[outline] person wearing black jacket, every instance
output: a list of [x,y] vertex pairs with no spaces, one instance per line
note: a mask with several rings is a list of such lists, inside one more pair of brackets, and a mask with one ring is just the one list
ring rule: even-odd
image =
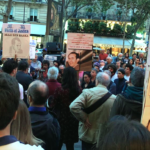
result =
[[140,122],[141,118],[143,104],[143,92],[144,80],[145,74],[144,69],[142,69],[137,67],[133,69],[131,73],[130,78],[131,83],[129,83],[127,88],[126,89],[124,93],[118,95],[115,101],[111,110],[110,117],[111,118],[116,115],[120,115],[125,116],[129,119],[131,120],[135,120]]
[[81,89],[86,89],[95,87],[95,86],[90,80],[91,76],[89,72],[85,72],[83,77],[84,79],[84,80],[81,86],[83,88]]
[[31,83],[28,89],[28,93],[27,94],[30,106],[29,109],[29,111],[31,119],[31,123],[34,136],[44,141],[45,143],[45,147],[42,147],[46,150],[58,150],[59,143],[60,137],[60,126],[57,120],[54,115],[50,114],[46,109],[45,104],[47,100],[49,93],[48,87],[47,86],[44,82],[40,81],[33,81],[35,82]]
[[121,69],[118,70],[118,79],[115,79],[114,83],[116,84],[116,95],[122,93],[122,91],[126,83],[126,82],[125,78],[124,80],[125,70],[121,68]]
[[25,92],[28,88],[29,84],[33,81],[33,79],[28,73],[28,68],[29,66],[27,62],[23,60],[21,60],[18,65],[18,71],[16,75],[16,78],[19,83],[23,86],[24,90],[24,102],[25,102],[27,106],[29,106],[27,102],[27,97],[25,93]]

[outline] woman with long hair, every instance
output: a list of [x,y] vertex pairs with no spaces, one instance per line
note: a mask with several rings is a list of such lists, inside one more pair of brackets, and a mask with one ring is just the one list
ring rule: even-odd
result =
[[43,145],[44,143],[43,141],[37,138],[33,135],[32,130],[30,118],[29,112],[26,105],[23,100],[22,102],[20,99],[18,110],[17,113],[17,117],[15,121],[14,120],[11,126],[11,132],[10,130],[11,135],[14,135],[17,139],[25,144],[33,145],[40,146],[38,145]]
[[74,143],[78,142],[78,120],[76,120],[73,116],[70,111],[69,106],[73,100],[77,98],[80,94],[81,93],[81,89],[79,86],[77,77],[77,73],[75,69],[71,67],[67,67],[69,68],[65,68],[64,71],[62,82],[62,86],[57,88],[54,95],[54,105],[58,119],[61,129],[61,137],[59,149],[60,150],[64,142],[66,145],[67,150],[74,150]]

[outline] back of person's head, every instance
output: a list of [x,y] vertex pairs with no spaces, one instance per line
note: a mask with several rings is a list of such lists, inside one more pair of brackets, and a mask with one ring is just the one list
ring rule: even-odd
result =
[[38,139],[33,136],[31,124],[29,112],[25,103],[23,102],[25,101],[20,100],[19,102],[19,106],[17,112],[17,117],[15,121],[14,120],[11,126],[11,132],[10,130],[11,135],[15,136],[17,139],[25,144],[34,145],[38,145],[42,143],[42,141]]
[[62,85],[63,89],[68,89],[70,94],[71,99],[72,98],[76,98],[76,96],[78,96],[80,90],[79,89],[78,81],[77,77],[77,73],[75,69],[71,67],[68,67],[64,69],[64,72],[62,80]]
[[111,72],[108,70],[104,70],[104,73],[108,74],[111,78]]
[[138,68],[140,67],[135,67],[132,71],[130,77],[132,85],[136,87],[143,87],[144,85],[145,72],[144,69]]
[[40,81],[35,81],[33,82],[29,85],[28,92],[27,91],[28,98],[30,105],[36,106],[37,104],[37,106],[40,105],[44,105],[46,103],[49,93],[48,87],[47,86],[44,82]]
[[96,79],[99,85],[100,84],[101,84],[107,87],[110,83],[110,77],[107,73],[103,72],[101,72],[97,74]]
[[55,79],[56,80],[58,76],[59,71],[58,68],[53,66],[54,67],[50,67],[47,74],[49,80],[50,79]]
[[128,67],[130,70],[131,72],[133,70],[133,66],[130,64],[126,64],[125,68],[126,67]]
[[9,74],[11,74],[15,68],[16,69],[18,67],[18,63],[14,60],[12,59],[8,59],[10,60],[5,61],[2,68],[3,71]]
[[100,136],[100,140],[99,147],[100,150],[149,150],[150,148],[150,133],[143,125],[138,122],[134,121],[128,121],[127,119],[123,118],[121,120],[120,116],[117,121],[117,119],[111,120],[106,124],[105,125]]
[[26,68],[27,70],[29,66],[27,62],[28,61],[21,60],[18,65],[18,70],[25,71],[26,71]]
[[0,130],[1,130],[5,129],[8,125],[13,120],[15,116],[15,114],[18,108],[20,95],[18,82],[17,81],[15,78],[10,76],[9,74],[5,73],[0,73]]

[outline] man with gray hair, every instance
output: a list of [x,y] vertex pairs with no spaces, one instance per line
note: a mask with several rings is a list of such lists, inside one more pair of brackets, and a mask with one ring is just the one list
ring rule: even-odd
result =
[[47,75],[48,75],[48,79],[49,79],[47,83],[46,83],[49,89],[49,96],[55,95],[54,94],[54,93],[56,89],[57,88],[61,86],[61,85],[57,80],[58,75],[59,71],[58,73],[58,68],[57,68],[53,66],[54,67],[49,68]]
[[45,105],[48,98],[48,88],[46,84],[44,82],[40,81],[33,81],[29,86],[27,93],[28,101],[30,105],[29,110],[31,119],[31,123],[34,136],[44,141],[45,143],[45,150],[53,150],[58,148],[60,137],[60,127],[58,122],[54,115],[49,113],[46,108]]
[[[110,83],[107,87],[107,88],[109,91],[111,93],[115,95],[116,95],[116,84],[112,81],[110,81]],[[111,79],[111,72],[108,70],[103,71],[110,76]]]
[[82,150],[89,150],[94,146],[96,145],[98,137],[98,133],[101,133],[102,127],[103,124],[108,121],[110,110],[116,97],[115,95],[111,95],[105,102],[91,113],[89,114],[85,113],[84,109],[88,108],[92,106],[102,98],[108,93],[107,87],[110,83],[110,76],[103,72],[99,73],[98,73],[96,77],[96,87],[88,89],[84,89],[81,95],[74,100],[71,104],[70,106],[70,110],[75,117],[80,121],[79,124],[79,138],[82,142]]
[[112,63],[112,57],[107,57],[106,59],[106,63],[103,69],[103,70],[107,70],[108,69],[108,65]]
[[120,115],[125,116],[131,120],[135,120],[140,122],[141,119],[143,98],[143,91],[144,81],[145,73],[144,69],[138,68],[140,67],[135,67],[132,71],[130,77],[130,84],[129,82],[128,86],[124,92],[124,93],[118,95],[115,101],[110,114],[110,117],[112,117],[116,115]]
[[116,59],[114,63],[117,63],[115,62],[120,61],[121,65],[122,64],[124,63],[123,54],[121,53],[119,53],[117,58]]

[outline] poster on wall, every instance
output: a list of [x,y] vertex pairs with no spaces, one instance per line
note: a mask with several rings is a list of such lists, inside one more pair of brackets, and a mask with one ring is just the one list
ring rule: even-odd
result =
[[150,89],[150,43],[149,45],[147,59],[146,70],[145,74],[144,89],[143,105],[143,109],[142,114],[141,122],[150,132],[150,91],[149,93]]
[[17,56],[17,58],[29,58],[30,41],[30,25],[16,24],[10,24],[4,23],[3,26],[3,54],[3,58],[14,58],[16,54]]
[[92,65],[92,56],[93,52],[92,50],[93,44],[93,40],[94,36],[93,34],[77,33],[68,33],[67,44],[66,62],[66,67],[70,67],[69,66],[74,68],[78,71],[91,71]]

